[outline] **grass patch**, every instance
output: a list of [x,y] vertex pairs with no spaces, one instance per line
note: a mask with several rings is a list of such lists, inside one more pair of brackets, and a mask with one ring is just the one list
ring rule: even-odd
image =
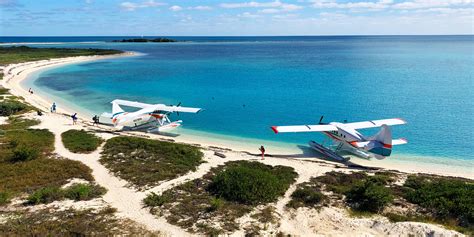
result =
[[[291,167],[278,166],[272,167],[257,162],[239,161],[226,162],[226,165],[214,168],[208,173],[201,178],[190,181],[166,191],[162,195],[150,194],[144,201],[145,205],[151,207],[151,212],[160,215],[164,215],[168,222],[179,226],[186,229],[191,232],[197,232],[209,234],[221,233],[234,231],[239,228],[238,224],[234,221],[240,217],[251,211],[257,203],[262,203],[275,200],[276,197],[259,199],[256,203],[253,196],[247,196],[248,189],[237,189],[243,192],[233,193],[240,198],[235,199],[231,196],[230,200],[226,199],[227,195],[216,195],[215,187],[212,187],[215,181],[221,179],[215,177],[227,177],[228,185],[239,184],[230,179],[239,179],[243,176],[221,176],[229,170],[235,170],[235,167],[245,167],[255,172],[266,172],[276,177],[276,179],[281,181],[281,184],[277,183],[277,187],[270,188],[277,190],[281,196],[292,182],[293,183],[297,175]],[[248,187],[253,190],[253,185],[246,184],[244,187]],[[250,201],[241,197],[250,197]],[[207,223],[213,223],[212,227]],[[259,185],[257,181],[254,185]],[[261,197],[259,193],[256,197]]]
[[105,144],[100,161],[101,163],[116,175],[126,180],[136,187],[142,189],[151,186],[156,185],[161,181],[173,179],[190,171],[195,171],[202,162],[203,153],[196,147],[190,145],[173,143],[134,137],[126,137],[122,136],[109,139]]
[[12,216],[6,222],[0,225],[0,234],[8,236],[160,236],[159,233],[149,231],[129,220],[124,220],[118,219],[115,215],[116,210],[112,208],[105,208],[98,210],[94,209],[78,210],[71,209],[59,211],[61,210],[46,209],[33,212],[0,213],[5,215]]
[[[0,88],[0,95],[5,95],[9,94],[9,89],[1,87]],[[0,73],[0,78],[3,77],[3,73]]]
[[90,153],[96,150],[101,144],[103,140],[95,135],[91,132],[88,132],[84,130],[76,130],[72,129],[65,132],[61,134],[62,141],[65,147],[72,152],[77,153]]
[[48,155],[54,150],[54,134],[44,129],[26,129],[24,130],[6,130],[4,136],[0,137],[0,162],[13,162],[31,160],[38,158],[46,157]]
[[64,195],[62,190],[60,188],[56,187],[46,187],[38,190],[31,194],[27,199],[27,203],[31,205],[34,205],[42,203],[45,204],[50,203],[54,201],[63,199]]
[[90,200],[101,196],[106,193],[106,189],[98,185],[94,184],[74,184],[67,188],[63,189],[56,187],[47,187],[41,188],[30,195],[27,200],[27,203],[31,205],[41,204],[45,204],[64,199],[65,198],[77,201]]
[[67,184],[69,179],[76,178],[84,179],[90,181],[94,180],[91,174],[91,169],[80,162],[61,158],[56,159],[50,158],[40,158],[31,161],[14,163],[8,162],[0,162],[0,191],[7,191],[13,193],[30,193],[36,190],[44,187],[59,186]]
[[4,65],[32,61],[75,56],[81,56],[104,55],[109,55],[123,53],[123,51],[107,49],[91,49],[59,48],[35,48],[24,46],[15,46],[11,47],[0,47],[0,65]]
[[10,203],[10,201],[11,195],[7,192],[0,192],[0,206],[5,205],[9,203]]
[[40,121],[35,119],[28,119],[18,116],[9,116],[8,121],[7,119],[7,124],[4,124],[0,125],[0,129],[5,130],[25,129],[30,127],[33,126],[40,124]]
[[64,196],[69,199],[78,201],[89,200],[99,197],[105,194],[107,191],[105,188],[95,184],[74,184],[64,190]]

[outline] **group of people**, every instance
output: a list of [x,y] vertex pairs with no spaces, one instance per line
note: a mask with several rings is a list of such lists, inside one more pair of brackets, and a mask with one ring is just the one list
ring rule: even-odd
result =
[[33,88],[29,88],[28,92],[31,94],[33,94],[34,93],[32,89]]
[[[78,116],[77,118],[77,113],[75,113],[70,116],[72,120],[73,123],[71,124],[75,125],[77,124]],[[50,108],[50,112],[52,113],[56,113],[57,109],[57,105],[54,101]],[[99,120],[99,116],[96,115],[92,118],[94,126],[95,125],[98,125],[100,121]]]

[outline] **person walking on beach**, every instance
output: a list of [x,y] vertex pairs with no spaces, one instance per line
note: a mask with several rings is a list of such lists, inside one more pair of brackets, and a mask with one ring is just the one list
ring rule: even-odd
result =
[[261,153],[262,158],[260,159],[264,160],[265,153],[265,149],[263,145],[261,145],[261,147],[259,149]]
[[71,115],[71,117],[73,121],[73,125],[76,125],[77,121],[77,113],[73,113],[75,114]]
[[92,119],[93,119],[93,125],[99,125],[100,120],[99,122],[99,116],[95,115],[94,116]]
[[56,113],[56,105],[54,101],[51,107],[51,111],[52,113]]

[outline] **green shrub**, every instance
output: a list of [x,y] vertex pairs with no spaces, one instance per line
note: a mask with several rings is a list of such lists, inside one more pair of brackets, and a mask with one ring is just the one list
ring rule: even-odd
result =
[[7,192],[4,192],[0,191],[0,206],[7,204],[10,202],[11,195]]
[[86,184],[74,184],[64,190],[64,196],[69,199],[79,201],[84,200],[88,200],[99,197],[106,193],[106,189],[98,185]]
[[276,198],[284,193],[292,182],[293,182],[297,175],[292,168],[286,167],[283,169],[280,167],[274,169],[270,166],[265,165],[258,162],[243,162],[238,165],[229,167],[215,176],[209,187],[209,191],[218,197],[224,197],[226,200],[235,201],[246,204],[257,204],[270,202],[276,200]]
[[9,116],[25,110],[30,107],[20,102],[12,100],[6,100],[4,101],[0,101],[0,116]]
[[340,172],[332,171],[325,174],[325,175],[314,178],[314,181],[322,183],[326,185],[326,189],[333,192],[337,194],[344,194],[351,189],[354,185],[367,177],[367,173],[357,172],[348,174]]
[[410,175],[407,179],[404,185],[405,189],[404,196],[408,201],[419,205],[431,211],[437,219],[443,222],[449,221],[451,219],[455,219],[458,225],[469,228],[474,229],[474,181],[450,178],[439,178],[427,176],[420,176]]
[[[9,89],[1,87],[0,88],[0,95],[3,95],[8,94],[9,90]],[[3,73],[0,73],[0,79],[2,79],[3,75]]]
[[224,201],[222,199],[214,197],[212,197],[210,201],[210,205],[208,209],[209,212],[212,212],[218,210],[223,207],[224,203]]
[[145,199],[143,199],[143,204],[147,207],[152,207],[161,206],[169,200],[169,198],[165,195],[159,195],[153,192],[149,193]]
[[36,191],[27,198],[28,204],[32,204],[33,205],[42,203],[44,204],[63,199],[64,195],[64,191],[57,187],[45,187],[47,188],[42,188]]
[[77,153],[89,153],[95,151],[99,147],[103,140],[92,133],[84,130],[69,130],[61,134],[62,141],[65,147],[72,152]]
[[13,151],[11,158],[12,161],[15,162],[21,162],[26,161],[33,160],[38,158],[40,153],[39,152],[35,147],[29,147],[22,145],[23,146],[16,147]]
[[291,194],[292,200],[286,205],[293,208],[304,207],[302,206],[311,207],[316,207],[317,205],[322,203],[326,198],[320,191],[315,189],[314,187],[309,187],[305,186],[303,187],[299,187]]
[[385,206],[393,201],[393,196],[390,189],[379,183],[377,179],[368,179],[360,182],[355,185],[346,193],[347,201],[355,209],[361,211],[366,211],[376,213],[382,211]]

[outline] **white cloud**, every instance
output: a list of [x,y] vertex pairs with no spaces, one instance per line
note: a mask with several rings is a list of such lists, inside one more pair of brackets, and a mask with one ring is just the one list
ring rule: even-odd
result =
[[473,0],[415,0],[411,1],[407,1],[398,3],[393,5],[393,8],[398,9],[411,9],[430,8],[448,7],[453,6],[465,6],[472,5],[474,2]]
[[230,3],[224,3],[220,4],[221,7],[226,8],[265,8],[258,11],[260,13],[268,14],[279,13],[294,11],[299,10],[303,8],[303,6],[293,4],[289,4],[281,2],[282,1],[276,0],[278,1],[268,2],[258,2],[252,1],[252,2]]
[[194,7],[188,7],[188,9],[193,10],[202,10],[200,11],[212,10],[213,8],[209,6],[196,6]]
[[244,12],[244,13],[237,15],[238,17],[247,18],[257,18],[261,17],[260,15],[249,13],[251,12]]
[[268,7],[266,8],[276,7],[280,7],[283,3],[278,0],[277,1],[271,2],[257,2],[253,1],[249,2],[233,3],[224,3],[220,4],[221,7],[226,8],[252,8],[250,7],[257,8],[261,8]]
[[171,11],[179,11],[183,10],[183,8],[177,5],[174,5],[169,8]]
[[394,2],[391,0],[381,0],[374,2],[365,1],[363,2],[350,2],[340,3],[335,0],[312,0],[312,7],[317,8],[329,8],[350,9],[364,8],[369,9],[382,9],[387,8]]
[[139,8],[157,7],[160,6],[166,5],[166,3],[156,2],[153,0],[150,0],[139,3],[129,2],[122,2],[120,5],[121,8],[127,11],[133,11]]

